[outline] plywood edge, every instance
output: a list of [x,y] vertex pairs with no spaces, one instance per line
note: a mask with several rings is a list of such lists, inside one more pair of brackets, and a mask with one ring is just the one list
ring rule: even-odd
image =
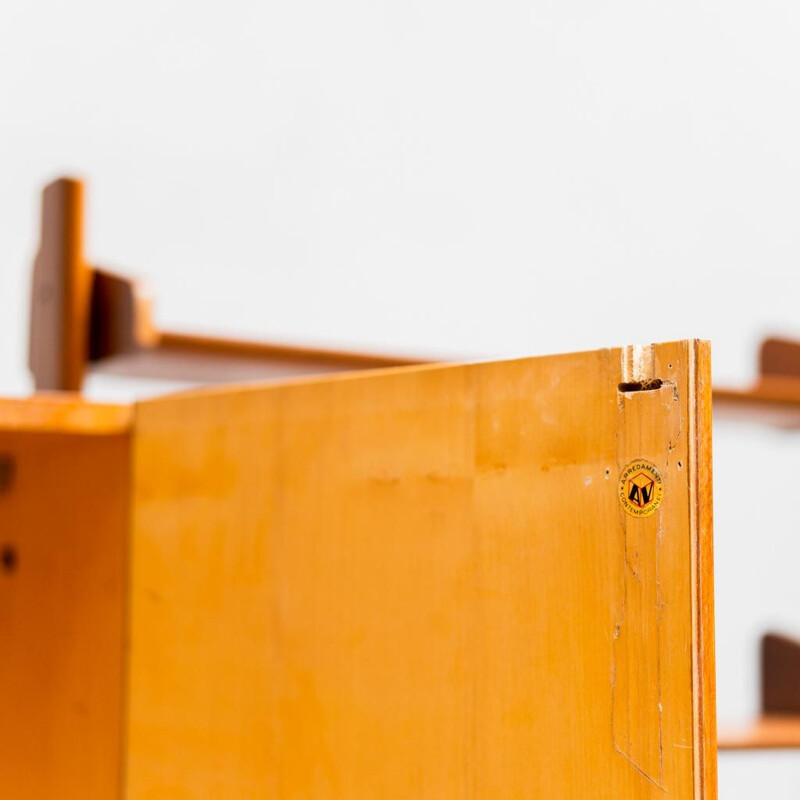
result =
[[[388,376],[416,371],[428,371],[456,367],[477,366],[490,363],[508,363],[523,362],[533,358],[539,359],[558,358],[565,353],[532,353],[528,355],[496,358],[460,359],[365,369],[357,369],[325,374],[305,375],[282,380],[235,382],[180,390],[138,401],[137,406],[144,406],[154,403],[162,403],[166,400],[217,396],[230,394],[262,392],[266,390],[275,391],[287,386],[347,381],[380,374]],[[637,346],[615,346],[590,350],[570,352],[569,355],[577,357],[588,354],[602,352],[609,354],[613,359],[618,359],[624,351],[650,351],[654,348],[681,345],[694,348],[702,341],[698,339],[689,339],[655,343]]]
[[697,799],[712,800],[717,797],[717,754],[714,613],[712,469],[712,394],[710,378],[710,345],[707,341],[693,340],[690,361],[690,386],[693,393],[693,411],[690,415],[690,457],[693,473],[690,477],[690,503],[692,546],[692,634],[693,694],[694,792]]
[[127,434],[132,427],[133,407],[129,405],[90,403],[78,395],[38,394],[29,398],[0,398],[0,428],[8,430],[49,433],[69,433],[93,435]]

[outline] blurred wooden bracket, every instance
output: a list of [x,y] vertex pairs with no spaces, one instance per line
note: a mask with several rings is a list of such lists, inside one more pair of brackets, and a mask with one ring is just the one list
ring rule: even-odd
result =
[[718,748],[730,750],[796,748],[800,747],[800,642],[775,633],[767,633],[762,637],[760,654],[761,674],[761,708],[759,716],[748,725],[737,727],[722,727],[719,733]]
[[149,302],[133,280],[90,265],[84,254],[84,185],[76,179],[62,178],[46,186],[43,195],[40,247],[34,263],[32,295],[29,364],[37,390],[80,392],[88,368],[132,376],[203,382],[235,381],[408,365],[427,363],[420,359],[289,346],[192,335],[158,330],[152,322]]
[[[430,363],[425,359],[370,353],[348,352],[202,336],[160,330],[153,324],[150,301],[134,280],[90,264],[84,254],[84,186],[81,181],[63,177],[45,187],[43,194],[40,246],[34,264],[29,359],[36,390],[80,392],[88,369],[131,376],[200,382],[221,382],[283,378],[301,375]],[[720,416],[753,418],[783,427],[800,427],[800,343],[771,337],[761,345],[759,382],[749,390],[714,389],[714,411]]]
[[714,389],[713,395],[714,411],[718,416],[753,419],[784,428],[800,428],[800,342],[779,338],[766,338],[761,345],[759,359],[759,379],[752,388],[746,390]]

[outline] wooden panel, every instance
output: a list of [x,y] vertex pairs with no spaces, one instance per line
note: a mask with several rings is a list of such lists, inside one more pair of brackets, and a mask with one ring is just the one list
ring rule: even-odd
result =
[[89,308],[92,276],[83,254],[83,184],[71,178],[63,178],[50,183],[43,192],[40,247],[34,263],[31,305],[29,363],[37,390],[80,391],[88,350]]
[[133,415],[131,406],[108,404],[89,403],[78,395],[65,393],[39,393],[29,398],[0,398],[0,429],[46,433],[81,433],[91,435],[105,435],[113,433],[128,433],[131,428]]
[[766,715],[774,714],[800,716],[800,640],[773,633],[767,633],[762,636],[760,649],[761,671],[761,710]]
[[[0,483],[0,723],[0,796],[17,800],[77,800],[118,798],[121,784],[121,746],[123,690],[123,633],[129,504],[129,434],[92,435],[58,432],[32,432],[33,422],[16,430],[0,425],[0,472],[6,477]],[[34,422],[42,422],[37,410]]]
[[[208,390],[142,403],[136,417],[127,798],[456,798],[716,797],[711,552],[708,350],[702,343],[684,343],[486,364],[398,369],[259,388]],[[653,462],[663,475],[663,503],[653,515],[637,519],[621,509],[617,481],[627,462],[641,457]],[[619,383],[661,387],[621,393]]]
[[762,342],[759,354],[759,368],[761,376],[793,377],[797,379],[800,375],[800,342],[774,337],[769,337]]

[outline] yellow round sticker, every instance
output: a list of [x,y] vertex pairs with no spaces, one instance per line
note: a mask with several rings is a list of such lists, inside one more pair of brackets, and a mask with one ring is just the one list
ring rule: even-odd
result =
[[635,517],[647,517],[654,513],[660,505],[663,497],[663,480],[660,472],[654,464],[644,459],[637,459],[627,464],[621,471],[618,487],[618,495],[620,503],[627,513]]

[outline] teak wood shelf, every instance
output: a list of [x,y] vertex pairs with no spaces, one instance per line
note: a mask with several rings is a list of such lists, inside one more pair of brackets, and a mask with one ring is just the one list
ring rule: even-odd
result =
[[768,337],[762,344],[759,362],[759,379],[755,386],[748,390],[716,389],[714,393],[715,411],[726,416],[752,418],[782,427],[797,428],[800,424],[800,342]]
[[719,748],[729,750],[768,749],[800,749],[800,642],[778,634],[768,633],[761,638],[761,714],[746,725],[722,727],[719,736]]
[[[720,729],[718,745],[721,750],[772,749],[800,749],[800,703],[785,687],[793,687],[800,692],[800,658],[795,654],[800,650],[794,643],[778,646],[776,642],[786,643],[790,641],[774,634],[766,634],[763,639],[761,656],[762,712],[757,718],[744,725],[725,725]],[[716,389],[713,394],[714,413],[722,417],[752,419],[768,424],[788,428],[800,428],[800,342],[770,337],[762,343],[759,360],[759,380],[751,390]],[[776,695],[775,687],[784,687]]]
[[[0,400],[0,611],[1,795],[16,798],[226,798],[657,797],[715,798],[716,741],[714,696],[709,353],[698,341],[468,365],[216,339],[157,330],[133,281],[90,265],[83,252],[83,185],[64,178],[45,189],[41,243],[35,264],[30,360],[38,393],[28,400]],[[800,747],[800,701],[787,689],[800,674],[792,643],[770,634],[762,649],[763,715],[748,727],[721,731],[720,748]],[[763,344],[759,383],[750,391],[714,390],[714,411],[791,427],[800,425],[800,344],[770,338]],[[207,387],[124,406],[89,403],[77,394],[88,369],[200,381],[263,381]],[[636,517],[620,503],[618,484],[627,464],[645,460],[663,477],[661,505],[649,516]]]
[[[1,794],[11,798],[123,798],[562,797],[714,797],[716,760],[711,533],[710,391],[707,345],[679,343],[481,364],[411,366],[246,386],[210,387],[120,407],[46,398],[0,401],[2,569],[0,573],[0,704]],[[621,505],[617,485],[626,465],[644,460],[659,470],[659,505],[652,515],[636,517]],[[661,387],[640,392],[619,389],[657,378]]]
[[[80,392],[87,370],[205,383],[293,377],[299,375],[431,363],[432,360],[374,353],[358,353],[218,338],[158,330],[152,320],[149,300],[140,293],[134,280],[89,264],[84,247],[84,185],[78,180],[63,177],[47,186],[43,192],[40,243],[34,266],[29,362],[37,390]],[[751,390],[714,389],[715,410],[726,416],[744,416],[787,427],[800,426],[800,343],[770,338],[762,345],[759,382]]]
[[30,365],[37,390],[80,392],[87,368],[122,374],[202,382],[248,380],[425,363],[418,359],[240,341],[158,330],[151,321],[149,305],[132,280],[90,265],[84,254],[84,185],[78,180],[63,178],[48,185],[43,193],[40,247],[35,261],[31,312]]

